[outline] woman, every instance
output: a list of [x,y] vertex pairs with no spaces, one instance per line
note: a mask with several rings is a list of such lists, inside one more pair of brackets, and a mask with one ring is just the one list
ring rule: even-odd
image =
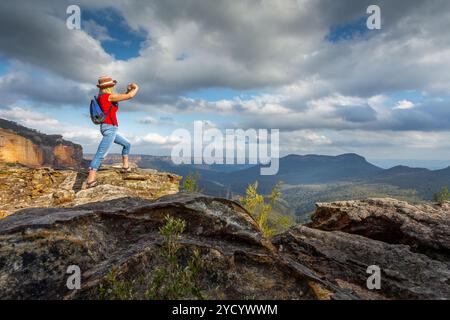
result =
[[130,83],[127,88],[127,92],[122,94],[114,92],[116,83],[118,82],[110,77],[105,76],[99,78],[97,86],[99,89],[98,103],[106,117],[105,121],[100,125],[100,130],[103,137],[101,141],[95,156],[90,164],[86,188],[91,188],[97,185],[96,173],[99,168],[101,163],[108,153],[113,143],[119,144],[123,147],[122,152],[123,168],[124,172],[130,171],[128,157],[131,145],[128,140],[118,133],[118,123],[116,115],[118,108],[118,102],[132,99],[136,94],[139,89],[138,85],[134,83]]

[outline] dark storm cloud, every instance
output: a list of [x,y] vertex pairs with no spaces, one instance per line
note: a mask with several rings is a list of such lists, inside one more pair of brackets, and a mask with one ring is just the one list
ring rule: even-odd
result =
[[361,123],[373,121],[377,119],[377,115],[375,110],[367,105],[365,106],[350,106],[340,109],[336,111],[337,116],[341,117],[345,120],[351,122]]
[[[284,85],[316,75],[329,81],[330,85],[344,94],[368,95],[390,90],[425,87],[430,81],[430,68],[426,66],[411,68],[414,57],[414,48],[400,48],[380,60],[378,51],[383,50],[383,41],[405,41],[413,36],[422,35],[416,31],[429,34],[449,25],[444,19],[449,5],[448,1],[377,1],[382,8],[383,28],[380,32],[371,32],[368,38],[376,38],[366,45],[348,43],[333,45],[324,41],[330,28],[365,16],[367,7],[373,1],[359,0],[335,1],[328,0],[242,1],[165,0],[161,1],[100,1],[95,3],[80,0],[82,10],[113,7],[123,14],[131,27],[142,28],[148,32],[150,49],[141,51],[142,56],[127,63],[113,64],[112,59],[97,43],[83,32],[74,32],[65,28],[65,9],[70,1],[3,1],[0,5],[0,50],[4,56],[21,60],[73,80],[91,82],[100,74],[108,71],[116,73],[125,81],[134,77],[142,83],[145,90],[140,97],[141,102],[160,101],[163,97],[180,95],[187,91],[208,87],[228,87],[241,90]],[[175,58],[184,53],[188,57],[181,62]]]
[[68,1],[0,1],[0,55],[7,59],[14,59],[71,80],[82,82],[89,82],[96,78],[98,74],[102,72],[102,65],[112,61],[111,57],[105,53],[99,44],[83,32],[76,30],[69,30],[65,23],[65,14]]
[[49,77],[45,75],[32,76],[28,73],[22,72],[16,72],[7,75],[0,79],[0,95],[5,98],[11,101],[20,100],[28,100],[38,105],[40,104],[46,107],[54,105],[59,105],[63,104],[72,105],[84,105],[89,98],[89,94],[94,92],[76,82],[58,77]]
[[403,110],[394,110],[392,118],[392,123],[387,124],[385,127],[400,131],[416,130],[423,131],[450,131],[450,101],[432,101],[430,102],[426,102],[411,109]]

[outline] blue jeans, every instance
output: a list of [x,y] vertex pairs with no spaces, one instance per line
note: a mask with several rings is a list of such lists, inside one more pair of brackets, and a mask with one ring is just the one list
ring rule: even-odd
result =
[[106,124],[101,124],[100,129],[101,133],[103,136],[95,156],[90,164],[90,170],[98,170],[102,162],[107,155],[112,146],[113,142],[120,145],[123,146],[122,152],[122,156],[127,156],[130,152],[131,145],[129,141],[124,137],[118,133],[118,127],[112,125]]

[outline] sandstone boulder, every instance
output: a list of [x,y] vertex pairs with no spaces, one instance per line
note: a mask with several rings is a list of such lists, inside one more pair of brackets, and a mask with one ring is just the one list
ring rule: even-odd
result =
[[385,198],[381,199],[371,199],[355,201],[344,201],[329,203],[317,203],[317,208],[312,217],[312,222],[307,226],[318,229],[332,231],[341,231],[360,235],[393,244],[407,244],[414,250],[429,255],[442,255],[450,257],[450,207],[447,203],[443,206],[434,206],[426,204],[419,204],[415,205],[394,199]]
[[[275,238],[273,242],[283,253],[295,261],[301,262],[331,282],[335,282],[343,289],[349,289],[355,295],[363,299],[450,299],[450,261],[439,261],[422,254],[413,252],[405,245],[393,245],[361,236],[337,231],[324,231],[313,229],[303,226],[298,226]],[[381,272],[380,290],[369,290],[367,286],[367,280],[370,275],[367,271],[369,266],[377,266]]]

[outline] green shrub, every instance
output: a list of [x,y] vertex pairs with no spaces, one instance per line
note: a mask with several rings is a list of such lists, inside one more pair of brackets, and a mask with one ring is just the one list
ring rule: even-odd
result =
[[[126,280],[120,275],[117,267],[113,267],[104,278],[99,287],[99,299],[104,300],[116,300],[147,299],[168,300],[191,299],[203,299],[205,298],[197,282],[198,274],[202,267],[202,262],[199,250],[194,250],[193,255],[186,266],[180,266],[177,255],[181,247],[179,239],[185,228],[185,222],[180,219],[175,219],[166,215],[164,225],[160,228],[159,232],[163,239],[162,245],[159,253],[163,260],[161,265],[138,277],[131,281]],[[146,293],[141,294],[142,290]]]
[[442,187],[442,189],[438,192],[434,194],[434,201],[441,205],[450,200],[450,193],[448,187]]
[[189,173],[188,176],[185,177],[183,182],[182,185],[182,190],[189,192],[200,192],[199,183],[200,176],[197,171],[196,173]]
[[262,195],[258,194],[257,187],[258,189],[258,181],[253,184],[248,186],[245,197],[240,198],[241,203],[247,211],[251,214],[258,224],[261,230],[265,236],[270,238],[277,233],[285,230],[294,224],[293,218],[276,212],[273,208],[276,202],[281,198],[282,194],[280,190],[281,186],[280,182],[274,186],[270,194],[267,198]]
[[108,273],[105,277],[103,283],[100,284],[99,291],[99,300],[129,300],[133,299],[134,295],[135,283],[128,281],[119,279],[120,275],[117,267],[113,267]]
[[202,264],[199,250],[194,250],[194,255],[184,268],[178,263],[177,254],[180,249],[179,239],[185,228],[185,222],[179,219],[175,219],[166,215],[164,226],[160,228],[160,233],[163,238],[163,241],[160,253],[164,260],[164,264],[154,270],[154,276],[146,293],[148,299],[168,300],[189,299],[202,299],[204,298],[200,289],[196,282]]

